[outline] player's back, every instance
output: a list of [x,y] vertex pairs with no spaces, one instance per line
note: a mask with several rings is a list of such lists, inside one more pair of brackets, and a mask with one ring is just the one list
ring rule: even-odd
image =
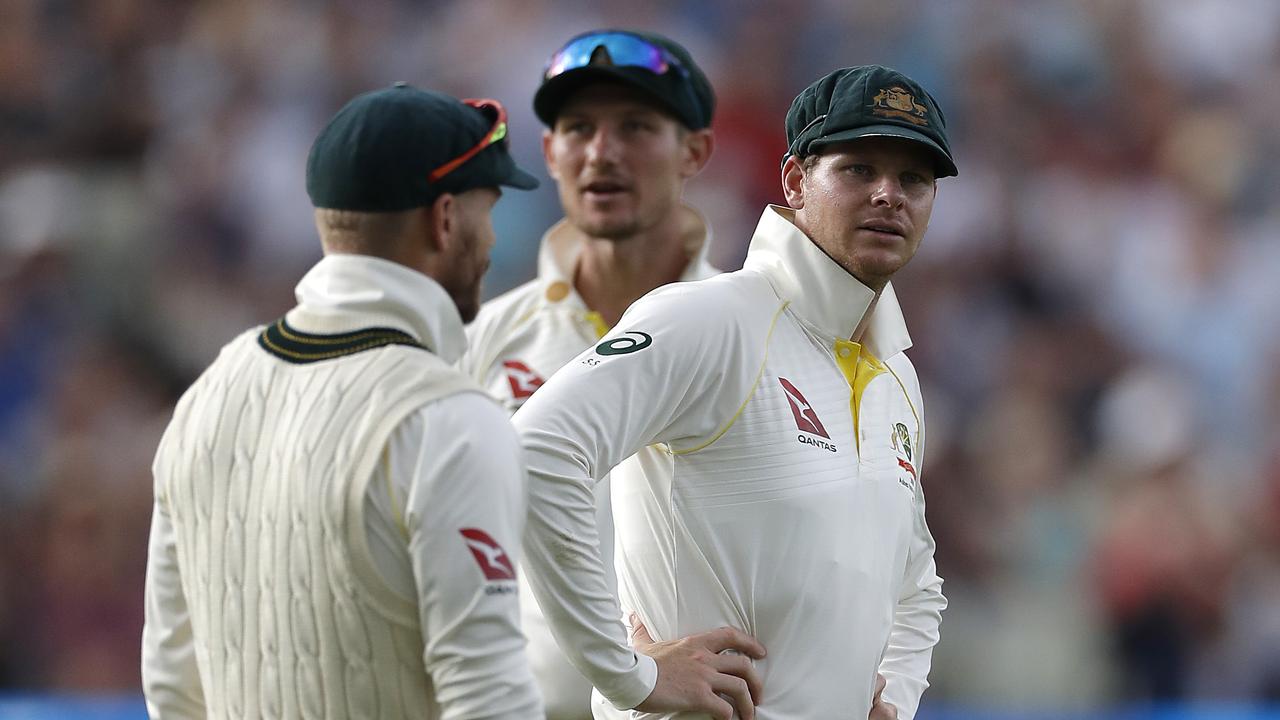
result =
[[211,717],[437,717],[422,657],[422,637],[416,605],[381,583],[367,545],[351,539],[363,537],[364,487],[390,431],[407,413],[429,401],[440,379],[458,374],[421,348],[389,346],[325,361],[293,364],[271,355],[258,343],[264,332],[256,329],[234,340],[180,401],[156,457],[157,499],[169,508],[205,699]]

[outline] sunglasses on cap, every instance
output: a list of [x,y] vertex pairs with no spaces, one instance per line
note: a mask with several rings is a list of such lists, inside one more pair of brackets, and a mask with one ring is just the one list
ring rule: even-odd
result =
[[688,74],[681,62],[666,49],[639,36],[621,31],[588,32],[572,38],[550,58],[544,71],[544,81],[550,79],[568,71],[589,66],[598,50],[603,48],[614,67],[640,67],[660,76],[675,71],[683,76]]
[[493,118],[493,126],[479,141],[476,145],[460,155],[435,169],[428,176],[429,182],[436,182],[465,163],[490,146],[505,140],[508,128],[507,121],[508,117],[505,108],[499,101],[491,99],[463,99],[462,103],[480,110]]

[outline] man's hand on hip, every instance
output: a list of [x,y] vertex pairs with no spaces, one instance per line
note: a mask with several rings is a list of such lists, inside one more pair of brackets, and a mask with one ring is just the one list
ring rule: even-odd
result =
[[[632,615],[631,641],[636,650],[654,658],[658,668],[657,682],[652,692],[636,709],[647,712],[670,711],[691,711],[708,713],[717,720],[731,720],[736,712],[740,720],[753,720],[762,694],[762,683],[749,658],[763,659],[766,651],[754,638],[734,628],[724,627],[672,641],[655,642],[637,617]],[[719,654],[726,650],[733,650],[741,654]]]
[[867,720],[897,720],[898,714],[896,707],[882,699],[882,693],[887,683],[883,675],[877,673],[877,676],[872,706]]

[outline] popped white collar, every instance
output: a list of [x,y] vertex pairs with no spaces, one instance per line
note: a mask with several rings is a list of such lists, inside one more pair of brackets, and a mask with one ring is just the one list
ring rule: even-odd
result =
[[365,255],[333,254],[324,257],[304,275],[296,287],[295,294],[299,304],[286,315],[287,323],[301,331],[318,334],[335,334],[371,327],[391,327],[411,335],[447,363],[454,363],[466,349],[466,339],[461,318],[452,299],[434,279],[397,263]]
[[[807,324],[828,339],[849,339],[871,305],[875,293],[837,264],[794,224],[794,210],[771,204],[765,209],[750,244],[744,268],[759,271],[767,277],[781,298],[790,301],[792,310]],[[862,342],[877,358],[884,360],[909,348],[912,343],[893,287],[890,282],[885,287],[873,311]]]

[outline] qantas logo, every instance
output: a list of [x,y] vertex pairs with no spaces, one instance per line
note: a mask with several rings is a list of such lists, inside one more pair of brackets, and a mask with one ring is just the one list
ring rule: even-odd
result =
[[516,579],[515,568],[503,548],[484,531],[476,528],[463,528],[460,532],[465,542],[483,573],[487,581],[512,581]]
[[788,380],[780,377],[779,381],[783,388],[798,427],[801,431],[829,439],[828,434],[816,413],[800,391]]
[[503,363],[514,399],[525,399],[533,395],[536,390],[544,384],[544,380],[534,372],[523,362],[516,360],[508,360]]
[[826,450],[833,453],[839,451],[836,446],[828,441],[830,438],[816,412],[797,388],[788,380],[780,377],[779,381],[783,389],[798,428],[801,432],[797,436],[797,442]]

